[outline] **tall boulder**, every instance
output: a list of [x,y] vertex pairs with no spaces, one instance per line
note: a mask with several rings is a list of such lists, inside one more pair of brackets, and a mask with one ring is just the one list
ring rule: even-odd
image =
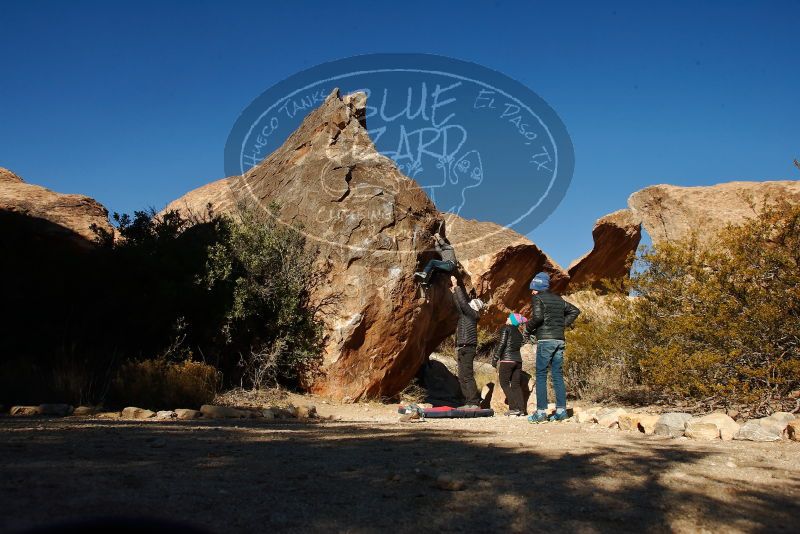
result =
[[654,185],[633,193],[628,200],[628,206],[642,223],[654,244],[688,238],[696,231],[700,243],[707,243],[728,224],[738,224],[754,216],[764,203],[779,199],[800,203],[800,180],[756,182],[736,181],[709,186],[683,187],[668,185]]
[[0,219],[6,227],[15,227],[24,226],[26,232],[41,239],[63,241],[82,247],[93,247],[96,234],[90,229],[93,225],[113,235],[113,228],[109,223],[107,209],[94,199],[83,195],[58,193],[44,187],[24,182],[19,176],[4,168],[0,168]]
[[629,275],[633,260],[633,256],[639,244],[641,237],[641,222],[631,210],[623,209],[601,217],[595,224],[592,233],[594,244],[592,250],[572,263],[568,270],[570,291],[589,287],[600,290],[604,289],[602,281],[606,280],[613,281],[623,279]]
[[210,202],[216,212],[232,211],[238,203],[264,208],[276,203],[279,207],[276,215],[280,222],[297,228],[307,236],[308,245],[318,250],[317,267],[326,279],[312,294],[313,304],[322,306],[326,336],[324,377],[313,386],[316,392],[347,400],[392,397],[409,383],[432,350],[454,329],[454,309],[447,279],[442,278],[430,288],[427,301],[421,297],[412,274],[432,255],[430,236],[442,225],[438,211],[417,183],[400,172],[392,160],[377,152],[365,128],[366,97],[362,92],[342,97],[336,89],[319,108],[311,112],[283,145],[244,175],[228,178],[202,187],[170,204],[171,208],[203,213]]
[[528,314],[530,310],[530,281],[537,272],[544,271],[551,275],[551,290],[561,294],[566,288],[570,277],[561,267],[530,240],[514,231],[494,223],[464,219],[452,214],[445,214],[446,235],[458,254],[458,258],[468,277],[468,282],[475,290],[477,296],[489,304],[488,309],[480,323],[489,328],[496,328],[503,324],[507,315],[512,312]]

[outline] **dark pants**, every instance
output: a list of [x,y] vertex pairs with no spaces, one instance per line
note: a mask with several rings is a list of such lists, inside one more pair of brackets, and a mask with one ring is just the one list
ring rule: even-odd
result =
[[437,260],[433,259],[428,262],[425,267],[423,271],[425,274],[425,278],[423,279],[423,283],[429,283],[434,273],[438,271],[444,272],[451,273],[455,270],[455,264],[450,261],[445,261]]
[[564,340],[547,339],[538,341],[536,357],[536,386],[537,410],[544,411],[548,406],[548,401],[546,380],[549,366],[551,369],[552,381],[556,397],[556,408],[566,408],[566,394],[562,371],[565,345]]
[[474,377],[474,359],[476,355],[476,345],[469,345],[467,346],[461,346],[457,347],[458,376],[462,393],[465,398],[465,404],[472,405],[480,405],[481,399]]
[[511,410],[517,410],[523,413],[527,412],[524,403],[521,385],[521,378],[522,364],[518,362],[501,361],[497,363],[500,385],[506,396],[507,402]]

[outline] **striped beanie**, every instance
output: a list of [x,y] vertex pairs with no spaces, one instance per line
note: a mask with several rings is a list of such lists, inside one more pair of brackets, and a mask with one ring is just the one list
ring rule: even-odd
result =
[[527,322],[527,318],[526,318],[520,314],[516,313],[513,313],[509,314],[508,318],[513,326],[517,326],[521,324],[523,324]]

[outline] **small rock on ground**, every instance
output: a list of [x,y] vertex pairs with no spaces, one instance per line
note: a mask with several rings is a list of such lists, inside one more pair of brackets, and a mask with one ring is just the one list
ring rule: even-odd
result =
[[121,413],[121,417],[127,419],[147,419],[155,417],[155,412],[149,410],[136,407],[125,407]]
[[199,410],[189,409],[176,409],[175,412],[176,415],[179,420],[188,420],[200,418],[203,414]]

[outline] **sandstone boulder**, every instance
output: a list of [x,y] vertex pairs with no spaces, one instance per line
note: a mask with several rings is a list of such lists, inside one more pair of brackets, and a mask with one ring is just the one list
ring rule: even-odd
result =
[[40,415],[40,410],[39,406],[12,406],[9,411],[10,416],[27,416]]
[[651,414],[641,414],[638,418],[638,427],[639,431],[649,435],[655,433],[655,429],[656,425],[660,419],[661,415]]
[[155,419],[160,420],[170,420],[177,419],[177,412],[170,410],[160,411],[156,412]]
[[795,420],[796,416],[789,412],[776,412],[765,418],[766,422],[767,421],[773,422],[779,426],[784,430],[790,422]]
[[474,289],[477,296],[489,304],[481,320],[481,325],[493,330],[504,324],[508,314],[514,312],[529,316],[531,295],[529,288],[530,281],[537,272],[545,271],[551,276],[551,290],[561,294],[567,287],[569,276],[561,267],[529,239],[512,230],[493,223],[465,219],[449,213],[444,215],[446,235],[455,249],[466,276],[466,284]]
[[96,234],[91,230],[92,224],[113,236],[113,228],[108,220],[108,210],[93,199],[83,195],[58,193],[41,186],[27,183],[10,171],[0,168],[0,213],[5,224],[14,225],[27,224],[31,233],[41,238],[67,241],[82,248],[89,248],[94,246]]
[[200,418],[203,414],[199,410],[189,409],[176,409],[175,411],[177,419],[182,420],[190,420]]
[[618,422],[620,430],[628,431],[632,431],[639,432],[639,425],[641,414],[633,413],[623,413],[618,418]]
[[[421,384],[425,391],[425,401],[436,405],[460,406],[464,404],[464,399],[458,379],[455,373],[454,360],[434,353],[425,363],[419,373]],[[448,367],[448,362],[453,368]]]
[[709,423],[705,423],[698,421],[691,421],[686,425],[685,436],[692,439],[701,440],[715,440],[720,438],[720,430],[715,424]]
[[121,412],[121,417],[124,419],[147,419],[155,417],[156,413],[150,410],[135,407],[125,407]]
[[308,419],[317,417],[317,411],[315,405],[304,405],[296,407],[296,417],[302,419]]
[[778,441],[782,439],[784,430],[788,425],[775,420],[771,420],[768,418],[750,420],[744,423],[732,439],[762,442],[767,442]]
[[654,428],[654,434],[662,436],[673,437],[679,437],[684,435],[687,423],[693,418],[689,413],[680,413],[672,412],[670,413],[666,413],[660,416]]
[[719,432],[721,439],[727,441],[732,440],[734,435],[738,432],[740,425],[734,421],[735,420],[725,413],[715,412],[716,413],[709,414],[699,419],[700,423],[715,425]]
[[599,425],[605,428],[610,428],[617,427],[619,423],[619,418],[626,413],[624,409],[620,408],[607,408],[597,412],[594,419]]
[[316,392],[351,401],[394,396],[408,384],[427,357],[456,326],[449,280],[441,279],[430,288],[427,302],[420,298],[413,273],[433,255],[431,236],[442,224],[436,208],[416,182],[402,174],[391,160],[377,152],[365,128],[366,97],[359,93],[342,97],[335,89],[318,109],[312,111],[282,146],[243,176],[233,177],[191,192],[171,206],[203,212],[210,201],[217,212],[229,210],[241,203],[263,209],[276,202],[278,221],[304,231],[309,246],[319,250],[317,267],[325,279],[312,295],[312,305],[328,305],[321,318],[325,331],[324,377],[313,386]]
[[800,202],[800,181],[776,181],[754,182],[734,181],[711,186],[685,187],[666,185],[651,186],[634,193],[628,198],[628,206],[642,223],[654,243],[687,238],[694,232],[698,232],[697,236],[701,243],[706,243],[728,224],[738,224],[755,215],[754,207],[758,210],[765,201],[779,199]]
[[602,217],[596,222],[592,232],[594,245],[591,251],[571,264],[568,270],[569,278],[569,290],[574,291],[581,288],[590,287],[599,290],[604,289],[602,281],[606,280],[613,281],[627,278],[633,263],[633,257],[641,238],[641,223],[631,210],[623,209]]
[[590,407],[581,410],[575,413],[575,418],[576,422],[581,423],[591,423],[596,422],[597,413],[604,409],[601,407]]

